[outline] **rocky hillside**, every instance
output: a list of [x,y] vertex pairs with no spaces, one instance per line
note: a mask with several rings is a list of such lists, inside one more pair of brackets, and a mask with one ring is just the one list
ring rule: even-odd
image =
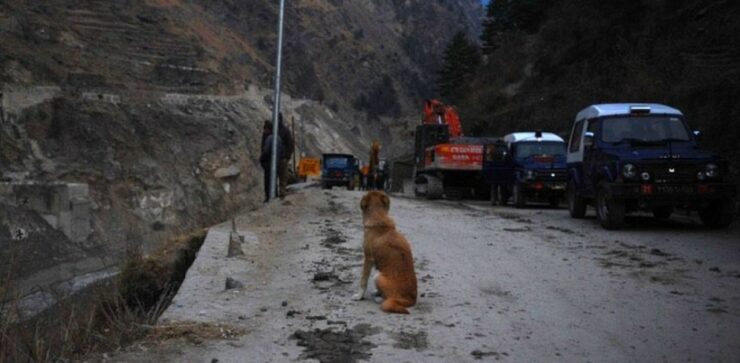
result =
[[[0,3],[0,170],[5,183],[80,183],[89,185],[89,235],[80,242],[87,247],[103,245],[114,252],[133,242],[152,248],[168,236],[223,220],[239,209],[250,208],[261,201],[261,171],[257,159],[261,123],[270,116],[271,88],[276,38],[277,1],[136,0],[116,1],[54,0],[39,2],[8,0]],[[390,151],[393,134],[403,131],[407,115],[416,115],[420,98],[432,92],[434,76],[444,44],[459,29],[476,35],[481,11],[477,0],[300,0],[287,2],[286,18],[284,114],[306,130],[306,137],[298,140],[303,152],[314,155],[329,150],[350,151],[363,156],[371,139],[380,137]],[[51,224],[67,225],[61,216],[66,210],[43,207]],[[6,204],[22,206],[23,200],[4,200]],[[3,236],[13,234],[12,227],[5,223]]]

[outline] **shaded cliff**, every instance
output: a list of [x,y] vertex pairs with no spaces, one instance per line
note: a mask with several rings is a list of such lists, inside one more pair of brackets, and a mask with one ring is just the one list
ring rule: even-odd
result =
[[735,99],[740,89],[740,5],[731,1],[637,1],[631,2],[578,0],[546,2],[546,15],[533,31],[505,30],[495,37],[498,48],[487,57],[459,105],[466,127],[476,132],[498,135],[517,130],[541,128],[567,134],[577,112],[588,104],[607,102],[661,102],[677,107],[685,113],[692,127],[703,131],[706,143],[733,161],[733,172],[736,177],[740,169],[740,148],[736,145],[740,137],[740,125],[732,120],[740,118],[740,107]]

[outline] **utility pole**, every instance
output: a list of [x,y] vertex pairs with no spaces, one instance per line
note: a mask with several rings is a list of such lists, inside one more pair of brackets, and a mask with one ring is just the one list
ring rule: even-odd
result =
[[281,77],[282,53],[283,31],[284,10],[285,0],[280,0],[278,27],[278,39],[276,61],[276,69],[275,84],[274,103],[272,119],[273,121],[273,128],[272,133],[273,137],[270,174],[270,191],[269,195],[271,200],[276,197],[277,179],[277,150],[278,128],[278,118],[280,111],[280,99]]
[[[297,154],[296,156],[297,152],[298,151],[294,150],[293,155],[293,172],[297,179],[298,174],[297,169],[298,165],[296,160]],[[296,144],[295,140],[296,140],[295,119],[294,115],[291,118],[291,125],[292,135],[294,143],[294,145]]]

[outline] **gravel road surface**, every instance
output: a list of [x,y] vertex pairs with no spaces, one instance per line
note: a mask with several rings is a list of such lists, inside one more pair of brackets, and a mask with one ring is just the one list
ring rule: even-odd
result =
[[[740,229],[709,231],[695,221],[680,215],[663,222],[647,216],[630,217],[626,230],[615,232],[602,230],[594,219],[571,220],[566,209],[493,207],[478,201],[429,201],[392,196],[391,214],[412,245],[419,284],[419,301],[408,316],[383,313],[370,296],[361,302],[350,299],[357,288],[361,262],[362,227],[359,206],[361,191],[307,189],[236,218],[237,229],[243,237],[242,256],[226,257],[231,222],[213,228],[177,296],[161,320],[162,324],[204,322],[226,327],[223,336],[210,340],[184,336],[154,343],[146,341],[105,357],[117,361],[286,362],[308,360],[327,362],[393,362],[562,361],[566,362],[683,361],[738,361],[740,354]],[[237,288],[225,290],[226,278],[235,279]],[[242,335],[231,336],[232,329],[244,330]]]

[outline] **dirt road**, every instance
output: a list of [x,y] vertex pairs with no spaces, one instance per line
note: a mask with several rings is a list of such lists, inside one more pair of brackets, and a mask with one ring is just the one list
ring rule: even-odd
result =
[[[372,299],[353,301],[361,262],[361,219],[358,204],[362,192],[307,190],[237,218],[238,229],[245,237],[243,257],[226,258],[229,224],[216,227],[211,232],[177,297],[161,320],[166,323],[196,321],[228,324],[245,330],[244,336],[218,340],[176,339],[157,344],[140,343],[125,352],[106,357],[119,361],[167,361],[278,362],[314,359],[324,362],[371,361],[375,362],[572,361],[737,361],[740,353],[740,230],[708,231],[695,222],[677,218],[663,223],[647,217],[630,218],[626,231],[604,232],[593,219],[572,220],[565,209],[492,207],[482,202],[429,201],[392,197],[391,214],[414,248],[420,297],[410,316],[386,315]],[[236,279],[244,287],[224,291],[226,277]]]

